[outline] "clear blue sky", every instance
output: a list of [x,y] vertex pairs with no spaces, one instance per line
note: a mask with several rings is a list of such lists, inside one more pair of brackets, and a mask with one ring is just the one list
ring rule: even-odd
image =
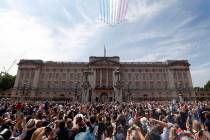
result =
[[[128,10],[124,23],[112,27],[105,24],[100,21],[99,0],[8,0],[0,0],[0,70],[8,69],[14,60],[24,59],[38,59],[58,61],[88,61],[88,56],[102,56],[104,43],[106,45],[107,51],[107,55],[112,56],[120,56],[122,61],[163,61],[169,59],[188,59],[191,65],[191,72],[194,86],[203,86],[210,78],[210,0],[129,0]],[[17,65],[11,68],[10,73],[15,74],[17,70]]]

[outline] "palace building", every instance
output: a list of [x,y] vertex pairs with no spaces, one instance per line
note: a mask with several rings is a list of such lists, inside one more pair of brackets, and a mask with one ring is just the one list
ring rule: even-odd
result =
[[168,60],[164,62],[121,62],[119,56],[107,57],[99,57],[91,56],[89,58],[89,62],[57,62],[37,60],[21,60],[18,64],[18,69],[15,84],[12,93],[13,97],[31,98],[38,99],[53,99],[86,102],[100,102],[117,101],[121,102],[128,101],[157,100],[172,100],[170,99],[181,97],[186,100],[191,99],[194,97],[192,81],[189,67],[190,65],[187,60]]

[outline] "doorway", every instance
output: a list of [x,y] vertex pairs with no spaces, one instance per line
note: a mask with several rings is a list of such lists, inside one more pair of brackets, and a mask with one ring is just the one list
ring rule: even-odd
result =
[[101,93],[100,98],[100,102],[104,103],[105,102],[109,102],[108,94],[106,93]]

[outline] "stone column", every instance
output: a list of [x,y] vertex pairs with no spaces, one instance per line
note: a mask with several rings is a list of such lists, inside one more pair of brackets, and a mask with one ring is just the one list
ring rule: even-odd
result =
[[109,83],[109,76],[108,78],[109,73],[109,69],[106,69],[106,85],[108,88],[108,83],[109,85],[108,81]]
[[173,74],[173,70],[170,70],[169,68],[168,73],[168,81],[169,81],[168,85],[169,89],[175,89],[175,84]]
[[21,71],[18,67],[18,70],[15,81],[14,88],[18,88],[19,81],[21,72]]
[[170,67],[168,70],[168,82],[169,80],[168,84],[168,88],[173,90],[171,91],[173,92],[169,93],[173,95],[171,96],[175,95],[173,96],[178,97],[177,93],[175,89],[177,89],[175,87],[175,83],[173,75],[173,70],[170,70]]
[[21,71],[19,67],[18,69],[15,81],[14,87],[12,91],[12,95],[10,96],[15,97],[16,96],[16,92],[18,92],[19,85],[21,73]]
[[101,87],[102,83],[102,69],[99,69],[100,73],[99,71],[100,75],[100,82],[99,86]]
[[113,102],[115,100],[117,91],[116,90],[115,85],[116,81],[115,72],[113,69],[112,74],[112,84],[114,89],[112,99],[113,97]]
[[38,96],[37,94],[36,96],[36,91],[34,91],[38,88],[40,73],[40,68],[37,67],[35,70],[34,78],[32,84],[32,96],[35,96],[33,97]]
[[[196,96],[195,92],[193,90],[193,85],[191,76],[190,71],[191,70],[187,70],[187,80],[189,84],[189,86],[190,92],[189,90],[191,97],[194,97]],[[192,98],[192,99],[193,99],[194,98]]]
[[189,84],[189,88],[192,89],[193,87],[193,85],[191,75],[189,69],[187,72],[187,79]]
[[33,81],[32,88],[38,88],[39,77],[40,73],[40,69],[38,67],[35,71],[35,73]]

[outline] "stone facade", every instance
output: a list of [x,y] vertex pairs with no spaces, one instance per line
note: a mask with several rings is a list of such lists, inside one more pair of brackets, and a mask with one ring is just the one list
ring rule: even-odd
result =
[[34,98],[34,99],[39,98],[58,99],[62,99],[85,102],[94,102],[98,101],[102,102],[113,101],[118,101],[120,102],[125,101],[156,100],[170,100],[173,98],[178,98],[179,95],[186,100],[196,96],[192,91],[193,86],[189,67],[190,65],[187,60],[168,60],[164,62],[121,62],[119,57],[116,56],[112,57],[99,57],[91,56],[88,62],[57,62],[37,60],[20,60],[15,83],[12,94],[13,97]]

